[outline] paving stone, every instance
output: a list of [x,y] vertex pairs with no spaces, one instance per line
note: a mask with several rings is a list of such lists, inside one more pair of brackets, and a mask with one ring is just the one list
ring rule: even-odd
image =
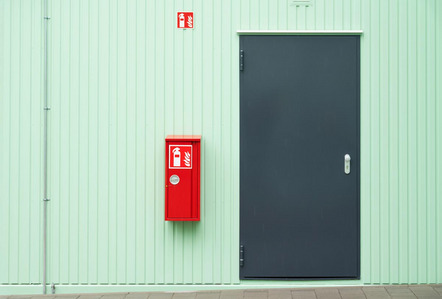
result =
[[366,294],[371,293],[383,293],[388,294],[385,288],[380,286],[371,286],[369,287],[362,287],[362,291]]
[[221,295],[226,294],[238,294],[241,293],[242,295],[245,290],[241,289],[228,289],[226,290],[221,290]]
[[264,290],[248,290],[243,292],[243,298],[247,298],[266,299],[268,298],[268,291]]
[[346,288],[340,288],[338,289],[340,294],[343,299],[361,299],[361,298],[365,299],[366,297],[361,287],[350,287]]
[[236,299],[243,298],[243,290],[223,290],[220,295],[220,299]]
[[199,293],[219,293],[222,291],[220,290],[204,290],[202,291],[197,291],[197,295]]
[[292,292],[292,298],[295,299],[316,299],[316,295],[314,290],[295,290],[293,291]]
[[437,296],[439,295],[432,287],[428,286],[410,286],[409,288],[417,297],[424,296]]
[[417,296],[418,299],[442,299],[442,296],[440,295],[432,295],[428,296]]
[[173,293],[150,293],[148,298],[151,299],[171,299],[173,295]]
[[172,298],[175,299],[191,299],[196,298],[196,292],[177,292],[179,293],[174,293]]
[[199,292],[196,294],[196,298],[199,299],[219,299],[221,291],[212,292],[208,291],[210,292]]
[[366,299],[368,298],[364,295],[366,294],[350,294],[342,295],[341,293],[341,298],[344,299]]
[[398,296],[413,295],[414,297],[414,293],[407,287],[409,286],[387,286],[386,289],[390,296]]
[[271,299],[292,299],[291,289],[272,289],[268,291],[268,298]]
[[413,295],[404,294],[402,295],[392,295],[391,298],[394,299],[408,299],[417,298],[417,297]]
[[129,294],[127,293],[113,293],[111,294],[107,293],[109,294],[105,294],[100,298],[103,299],[123,299]]
[[269,289],[246,289],[242,291],[245,293],[261,293],[259,292],[263,293],[262,292],[268,293]]
[[367,296],[383,296],[390,297],[390,295],[387,291],[381,292],[383,291],[367,291],[369,292],[364,291],[364,294]]
[[338,287],[340,288],[336,288],[338,289],[340,293],[363,293],[362,288],[363,287]]
[[388,296],[388,293],[379,293],[374,292],[370,293],[366,293],[365,296],[368,299],[389,299],[391,298],[389,294]]
[[383,287],[377,286],[373,286],[375,287],[363,287],[362,290],[364,293],[367,299],[386,299],[390,298],[390,296],[386,289]]
[[438,295],[442,295],[442,287],[433,287],[434,290],[440,294]]
[[79,296],[78,299],[99,299],[103,296],[100,294],[87,294],[83,295],[83,294]]
[[[123,299],[147,299],[149,295],[149,293],[130,293]],[[81,297],[79,298],[77,299],[84,299]],[[95,299],[97,298],[93,298],[91,299]]]
[[342,298],[337,288],[319,288],[315,290],[316,296],[319,299],[340,299]]

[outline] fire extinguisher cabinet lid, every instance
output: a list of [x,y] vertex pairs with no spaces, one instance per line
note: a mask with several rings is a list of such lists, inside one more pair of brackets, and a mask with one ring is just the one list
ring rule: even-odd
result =
[[184,141],[200,141],[201,139],[201,135],[169,135],[166,137],[166,141],[177,141],[175,140]]

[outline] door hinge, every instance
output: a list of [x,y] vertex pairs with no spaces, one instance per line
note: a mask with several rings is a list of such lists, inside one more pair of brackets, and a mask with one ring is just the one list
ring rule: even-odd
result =
[[244,246],[242,245],[240,245],[240,267],[243,267],[244,265]]
[[244,69],[244,50],[240,50],[240,71],[243,71]]

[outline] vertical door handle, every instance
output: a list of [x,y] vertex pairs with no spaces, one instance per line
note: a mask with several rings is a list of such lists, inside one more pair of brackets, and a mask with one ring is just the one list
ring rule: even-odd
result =
[[344,161],[344,171],[346,175],[347,173],[347,176],[350,172],[351,160],[351,158],[349,154],[345,154],[344,159],[345,163]]

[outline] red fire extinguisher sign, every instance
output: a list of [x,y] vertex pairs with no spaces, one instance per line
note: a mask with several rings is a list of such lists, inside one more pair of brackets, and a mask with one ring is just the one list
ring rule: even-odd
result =
[[192,29],[194,26],[194,19],[193,12],[177,12],[177,28],[182,29]]
[[169,145],[169,169],[192,169],[192,145]]

